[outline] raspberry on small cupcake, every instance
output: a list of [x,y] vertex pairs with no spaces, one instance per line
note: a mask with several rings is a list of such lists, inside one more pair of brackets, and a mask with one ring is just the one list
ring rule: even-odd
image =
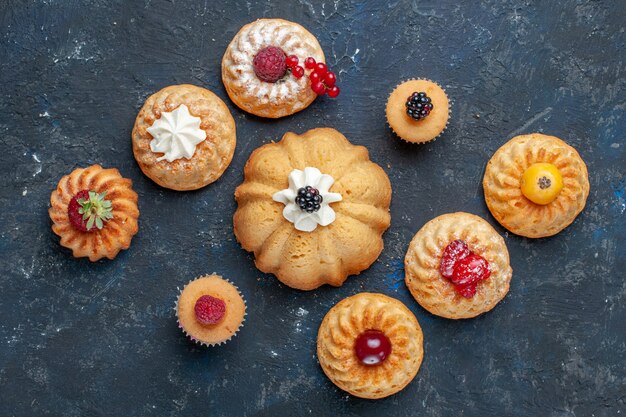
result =
[[189,282],[180,293],[175,308],[179,326],[192,341],[207,346],[219,345],[227,342],[239,331],[245,319],[246,311],[246,303],[238,289],[230,281],[214,274],[203,276]]

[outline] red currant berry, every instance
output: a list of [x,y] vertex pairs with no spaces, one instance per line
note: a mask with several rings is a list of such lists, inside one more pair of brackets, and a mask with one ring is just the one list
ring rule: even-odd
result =
[[325,76],[324,77],[324,84],[329,88],[334,86],[336,82],[336,77],[334,73],[332,72],[327,72]]
[[305,68],[310,70],[314,68],[316,64],[315,58],[309,57],[305,59]]
[[443,252],[439,269],[442,276],[449,279],[452,277],[456,263],[460,260],[471,254],[467,244],[462,240],[454,240],[446,246]]
[[380,364],[386,360],[391,353],[392,347],[389,338],[382,332],[378,330],[366,330],[357,337],[354,347],[356,356],[363,365],[370,366]]
[[312,82],[311,87],[314,92],[319,96],[323,96],[326,92],[326,88],[322,82],[318,81],[319,82],[313,83]]
[[293,74],[295,78],[300,79],[304,74],[304,69],[302,66],[298,65],[292,68],[292,74]]
[[321,63],[317,63],[315,66],[314,72],[318,73],[321,75],[319,76],[324,76],[327,72],[327,68],[326,64],[319,62]]
[[327,92],[329,97],[334,98],[338,96],[340,92],[340,90],[338,86],[334,86],[330,88],[329,88]]
[[286,64],[289,68],[293,68],[297,65],[298,65],[299,60],[297,56],[293,55],[289,55],[286,59]]
[[488,263],[484,258],[476,254],[471,254],[456,262],[451,280],[454,284],[463,286],[476,283],[481,280],[487,279],[490,275],[490,271]]
[[311,72],[309,76],[309,78],[312,84],[316,83],[319,81],[321,81],[321,77],[318,73],[314,72]]
[[456,285],[455,288],[457,292],[461,295],[466,298],[472,298],[476,293],[477,285],[478,284],[474,283],[473,284],[465,285]]

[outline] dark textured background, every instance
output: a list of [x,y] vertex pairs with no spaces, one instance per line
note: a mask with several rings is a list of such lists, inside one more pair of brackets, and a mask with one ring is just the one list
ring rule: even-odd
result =
[[[0,1],[0,165],[4,178],[0,193],[0,416],[175,416],[550,416],[617,416],[626,414],[625,199],[626,134],[624,1],[485,1],[481,3],[449,1],[258,1],[71,0]],[[252,257],[240,249],[232,234],[233,190],[242,180],[242,166],[255,148],[290,131],[301,132],[321,125],[337,128],[355,143],[368,146],[373,160],[385,167],[393,183],[392,225],[385,235],[385,250],[374,266],[337,289],[327,287],[307,293],[289,289],[255,269]],[[514,272],[510,294],[492,312],[480,318],[457,322],[434,317],[418,306],[404,286],[403,259],[409,240],[428,219],[458,209],[483,216],[505,236]],[[315,335],[324,313],[340,299],[364,290],[381,292],[401,299],[416,313],[425,333],[425,357],[420,373],[402,393],[376,402],[360,400],[341,392],[323,375],[315,357]],[[179,193],[160,188],[143,176],[132,156],[130,135],[136,114],[146,97],[166,85],[190,82],[210,89],[226,100],[237,122],[238,142],[233,163],[218,182],[196,192]],[[227,44],[242,25],[260,17],[281,17],[300,22],[319,38],[331,67],[338,72],[343,93],[337,100],[319,99],[303,113],[277,121],[259,119],[239,111],[227,98],[220,79],[220,61]],[[530,240],[510,235],[495,223],[484,204],[481,180],[487,158],[513,135],[537,131],[559,136],[577,148],[589,167],[591,191],[586,208],[572,226],[553,238]],[[93,162],[115,167],[132,180],[140,198],[140,230],[129,249],[112,261],[91,262],[73,259],[50,230],[49,195],[62,175]],[[173,310],[178,288],[195,276],[215,271],[236,281],[248,301],[249,317],[240,335],[222,348],[203,349],[188,342],[177,328]],[[402,143],[387,129],[384,114],[385,99],[397,82],[416,76],[428,77],[444,85],[453,103],[449,128],[441,139],[421,147]]]

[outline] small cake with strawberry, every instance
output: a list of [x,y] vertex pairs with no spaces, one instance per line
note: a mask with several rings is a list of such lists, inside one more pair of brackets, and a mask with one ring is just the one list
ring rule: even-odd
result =
[[229,165],[233,157],[236,144],[236,131],[235,122],[228,108],[220,98],[209,90],[193,85],[184,84],[165,87],[148,98],[138,114],[132,133],[133,154],[142,172],[160,186],[181,191],[199,189],[219,179]]
[[53,224],[52,231],[59,236],[61,245],[72,250],[74,257],[87,257],[94,262],[104,257],[114,259],[120,250],[129,248],[132,237],[137,233],[139,212],[137,205],[138,197],[132,187],[132,181],[122,177],[117,169],[105,169],[98,165],[93,165],[87,168],[79,168],[62,178],[50,198],[51,204],[49,214]]
[[389,126],[401,139],[413,143],[424,143],[436,139],[447,127],[449,115],[449,101],[444,89],[432,81],[424,79],[412,79],[398,85],[388,98],[386,109],[386,115]]
[[555,235],[572,223],[585,207],[590,188],[587,167],[577,151],[559,138],[538,133],[516,136],[498,149],[487,165],[483,180],[483,185],[486,204],[494,217],[499,223],[513,233],[530,238],[537,238]]
[[327,68],[322,50],[316,38],[312,34],[299,24],[281,19],[259,19],[241,28],[227,48],[222,60],[222,79],[228,94],[233,102],[244,111],[263,117],[278,118],[290,115],[306,108],[319,96],[327,94],[331,97],[336,97],[340,93],[335,74]]
[[411,241],[405,259],[405,282],[411,293],[421,306],[433,314],[452,319],[472,318],[490,310],[508,294],[512,271],[509,262],[508,251],[503,238],[483,219],[473,214],[458,212],[439,216],[425,224]]
[[423,333],[415,316],[402,302],[382,294],[370,293],[360,293],[342,300],[329,310],[319,328],[317,340],[317,355],[322,369],[331,381],[341,389],[355,396],[368,399],[378,399],[392,395],[402,390],[412,381],[418,372],[423,358]]
[[237,287],[228,280],[218,275],[213,275],[202,276],[189,282],[180,293],[175,308],[179,326],[192,341],[207,346],[219,345],[225,343],[235,336],[243,324],[246,314],[246,303]]

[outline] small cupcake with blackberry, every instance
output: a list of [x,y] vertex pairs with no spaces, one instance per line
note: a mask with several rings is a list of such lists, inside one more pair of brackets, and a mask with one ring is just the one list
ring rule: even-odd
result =
[[437,138],[447,127],[449,115],[449,101],[444,89],[430,80],[422,79],[412,79],[397,86],[388,98],[386,109],[386,115],[389,126],[401,139],[413,143],[425,143]]
[[192,341],[205,346],[213,346],[225,343],[235,336],[245,321],[246,311],[246,303],[237,287],[228,280],[214,274],[203,276],[189,282],[180,293],[175,308],[179,326]]

